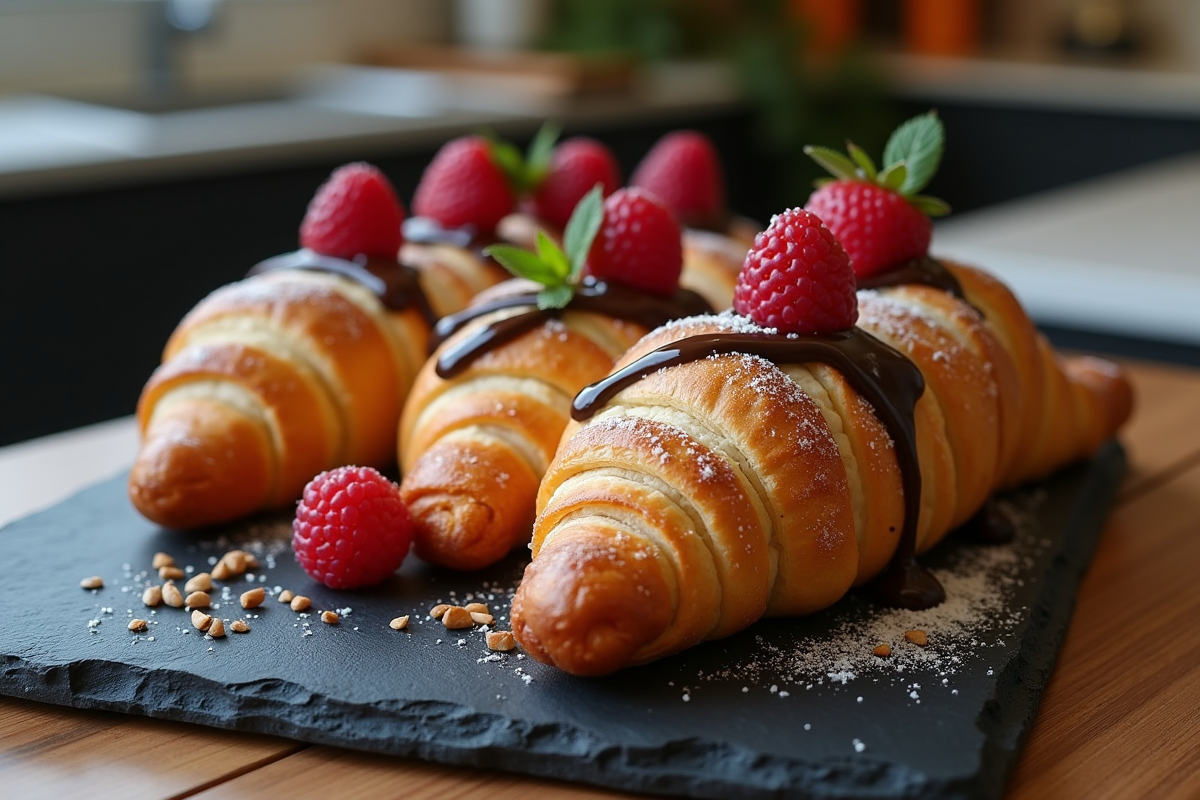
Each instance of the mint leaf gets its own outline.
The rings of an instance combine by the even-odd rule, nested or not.
[[[593,242],[601,226],[604,216],[602,184],[598,183],[580,200],[573,211],[564,231],[563,246],[571,267],[570,275],[572,280],[581,273]]]
[[[853,161],[845,155],[830,148],[815,146],[804,146],[804,152],[820,165],[836,177],[846,179],[855,179],[859,177],[857,167]]]
[[[931,217],[937,217],[944,216],[950,213],[951,209],[948,203],[938,198],[924,195],[916,195],[907,199],[911,204],[926,214]]]
[[[505,175],[510,185],[516,193],[520,194],[526,191],[526,170],[524,158],[520,151],[511,143],[489,132],[485,135],[489,143],[489,153],[493,161]]]
[[[900,187],[906,182],[908,174],[907,165],[903,160],[887,167],[883,172],[879,173],[877,180],[878,185],[893,191],[899,191]]]
[[[912,195],[924,188],[930,182],[938,168],[944,150],[944,128],[935,111],[931,111],[926,114],[909,119],[893,132],[886,145],[884,155],[884,166],[889,167],[902,161],[907,165],[908,174],[905,182],[900,188],[901,194]]]
[[[545,264],[537,254],[517,247],[505,245],[492,245],[484,250],[485,254],[494,258],[512,274],[549,286],[556,286],[563,284],[563,276],[558,273],[553,266]]]
[[[877,175],[877,169],[869,155],[861,148],[851,142],[847,142],[847,149],[853,161],[863,173],[868,181],[875,182]]]
[[[566,282],[571,275],[572,269],[567,257],[559,246],[543,231],[539,229],[536,242],[537,255],[544,267],[556,276],[558,280],[551,282],[541,281],[548,286],[554,284]]]
[[[548,120],[541,127],[530,144],[525,159],[525,183],[529,189],[536,189],[545,178],[548,172],[555,145],[561,133],[562,128],[559,123]]]
[[[537,294],[537,305],[540,310],[559,309],[566,307],[574,295],[574,286],[567,284],[563,284],[546,288]]]

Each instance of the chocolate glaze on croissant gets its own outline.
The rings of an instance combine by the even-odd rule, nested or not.
[[[903,443],[876,407],[844,372],[820,361],[772,363],[761,356],[731,353],[686,360],[664,369],[639,369],[643,355],[669,352],[695,337],[716,334],[750,335],[760,331],[738,316],[702,317],[662,326],[642,340],[617,363],[640,376],[620,383],[596,412],[568,431],[540,488],[531,562],[512,605],[513,632],[533,657],[577,674],[603,674],[731,634],[762,616],[798,615],[829,606],[851,587],[893,570],[905,534],[914,553],[926,550],[978,511],[994,490],[1039,477],[1093,451],[1123,423],[1132,408],[1129,384],[1114,366],[1095,359],[1062,360],[1049,348],[1005,286],[981,272],[947,263],[965,299],[930,285],[904,285],[859,292],[859,327],[911,359],[926,385],[911,411],[920,491],[913,510],[906,507]],[[637,621],[615,619],[620,610],[633,607]]]
[[[255,511],[281,506],[298,498],[305,484],[318,472],[346,463],[384,467],[394,462],[395,433],[404,398],[425,356],[433,316],[462,309],[479,288],[499,282],[505,272],[497,265],[458,247],[406,244],[404,250],[429,303],[394,302],[349,275],[364,267],[348,261],[343,272],[303,268],[268,271],[216,290],[188,313],[170,338],[161,364],[143,389],[137,413],[143,441],[129,478],[129,495],[137,510],[149,519],[170,528],[187,529],[231,520]],[[393,263],[366,265],[381,276],[401,268]]]

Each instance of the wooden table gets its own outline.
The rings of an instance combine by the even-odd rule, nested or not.
[[[1138,392],[1137,411],[1122,437],[1129,451],[1130,467],[1093,563],[1080,589],[1076,611],[1056,671],[1044,695],[1039,716],[1008,788],[1009,798],[1200,798],[1200,593],[1196,589],[1200,551],[1200,371],[1126,361]],[[510,798],[597,798],[626,796],[619,793],[495,772],[437,766],[406,759],[386,758],[278,739],[114,714],[79,711],[0,697],[0,795],[7,797],[80,797],[122,800],[181,798],[248,798],[413,797],[503,800]],[[32,613],[28,624],[51,624]]]

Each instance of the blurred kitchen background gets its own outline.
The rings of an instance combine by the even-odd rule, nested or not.
[[[177,320],[208,291],[240,277],[261,258],[293,249],[307,201],[333,168],[353,159],[374,162],[391,177],[406,205],[433,151],[452,136],[487,128],[524,145],[548,117],[564,123],[564,135],[589,134],[613,147],[627,175],[657,138],[673,128],[697,128],[711,136],[723,156],[731,208],[764,223],[777,210],[803,204],[819,171],[800,151],[805,143],[841,146],[849,138],[876,155],[893,126],[933,107],[946,123],[949,147],[930,192],[947,200],[956,212],[938,226],[933,250],[967,258],[1006,277],[1057,344],[1200,365],[1200,3],[1195,0],[194,0],[0,0],[0,264],[6,279],[0,298],[0,446],[130,413]]]

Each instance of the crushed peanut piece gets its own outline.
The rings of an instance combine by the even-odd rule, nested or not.
[[[286,603],[290,603],[293,599],[295,595],[289,590],[285,589],[279,593],[277,598],[279,602]]]
[[[229,568],[224,561],[218,561],[211,571],[211,577],[216,580],[227,581],[235,575]]]
[[[891,647],[887,644],[881,644],[877,646],[873,650],[874,655],[885,658],[890,657],[891,653]]]
[[[167,583],[161,589],[162,599],[165,604],[172,607],[178,608],[184,606],[184,598],[176,585],[172,583]]]
[[[250,628],[246,622],[240,618],[231,623],[230,628],[233,632],[240,633],[250,632]]]
[[[185,585],[184,591],[189,593],[199,591],[209,592],[213,588],[210,573],[203,572],[197,574],[187,581]]]
[[[263,587],[256,587],[240,595],[240,604],[245,609],[249,609],[257,607],[261,605],[265,598],[265,591]]]
[[[135,618],[130,621],[128,625],[128,630],[135,632],[141,632],[147,630],[148,624],[146,620]]]
[[[246,560],[246,553],[241,550],[230,550],[221,557],[221,562],[225,564],[232,574],[236,575],[240,575],[245,572],[247,567]]]
[[[431,609],[430,614],[434,619],[441,619],[446,612],[452,606],[442,603],[444,604],[437,604]]]
[[[927,635],[925,631],[917,629],[906,631],[904,635],[905,639],[909,642],[922,647],[927,646]]]
[[[311,599],[302,595],[297,595],[290,601],[290,607],[292,611],[301,612],[311,607]]]
[[[153,556],[152,563],[152,567],[156,570],[166,567],[175,565],[175,560],[169,553],[159,551]]]
[[[144,605],[150,607],[156,607],[162,602],[163,596],[161,587],[156,585],[147,587],[142,594],[142,600]]]
[[[469,611],[470,616],[474,623],[482,625],[490,625],[494,623],[494,617],[487,613],[475,611]]]
[[[220,618],[213,618],[210,626],[207,632],[212,638],[221,638],[225,636],[224,624]]]
[[[335,625],[339,623],[340,619],[337,613],[328,610],[326,611],[322,611],[320,615],[321,620],[326,624]]]
[[[98,576],[91,576],[80,581],[80,586],[85,589],[98,589],[103,588],[104,584],[103,579]]]
[[[394,630],[402,630],[406,629],[409,621],[409,615],[403,615],[392,620],[388,625]]]
[[[214,618],[200,610],[194,610],[191,615],[191,621],[194,627],[202,631],[208,631]]]
[[[185,571],[175,565],[161,567],[158,571],[159,577],[165,580],[175,580],[182,579],[185,575]]]
[[[513,635],[510,631],[489,631],[486,635],[486,643],[488,648],[493,651],[500,651],[505,652],[513,650],[516,645],[515,639]]]
[[[260,563],[256,556],[248,552],[243,552],[245,570],[259,569]]]
[[[187,607],[192,608],[208,608],[211,604],[211,598],[208,593],[200,591],[189,593],[184,602]]]
[[[458,606],[450,606],[444,613],[441,618],[444,626],[448,629],[459,629],[471,627],[473,623],[471,615],[466,609]]]
[[[481,613],[488,614],[488,608],[484,603],[476,602],[466,604],[465,608],[468,612],[475,613]]]

